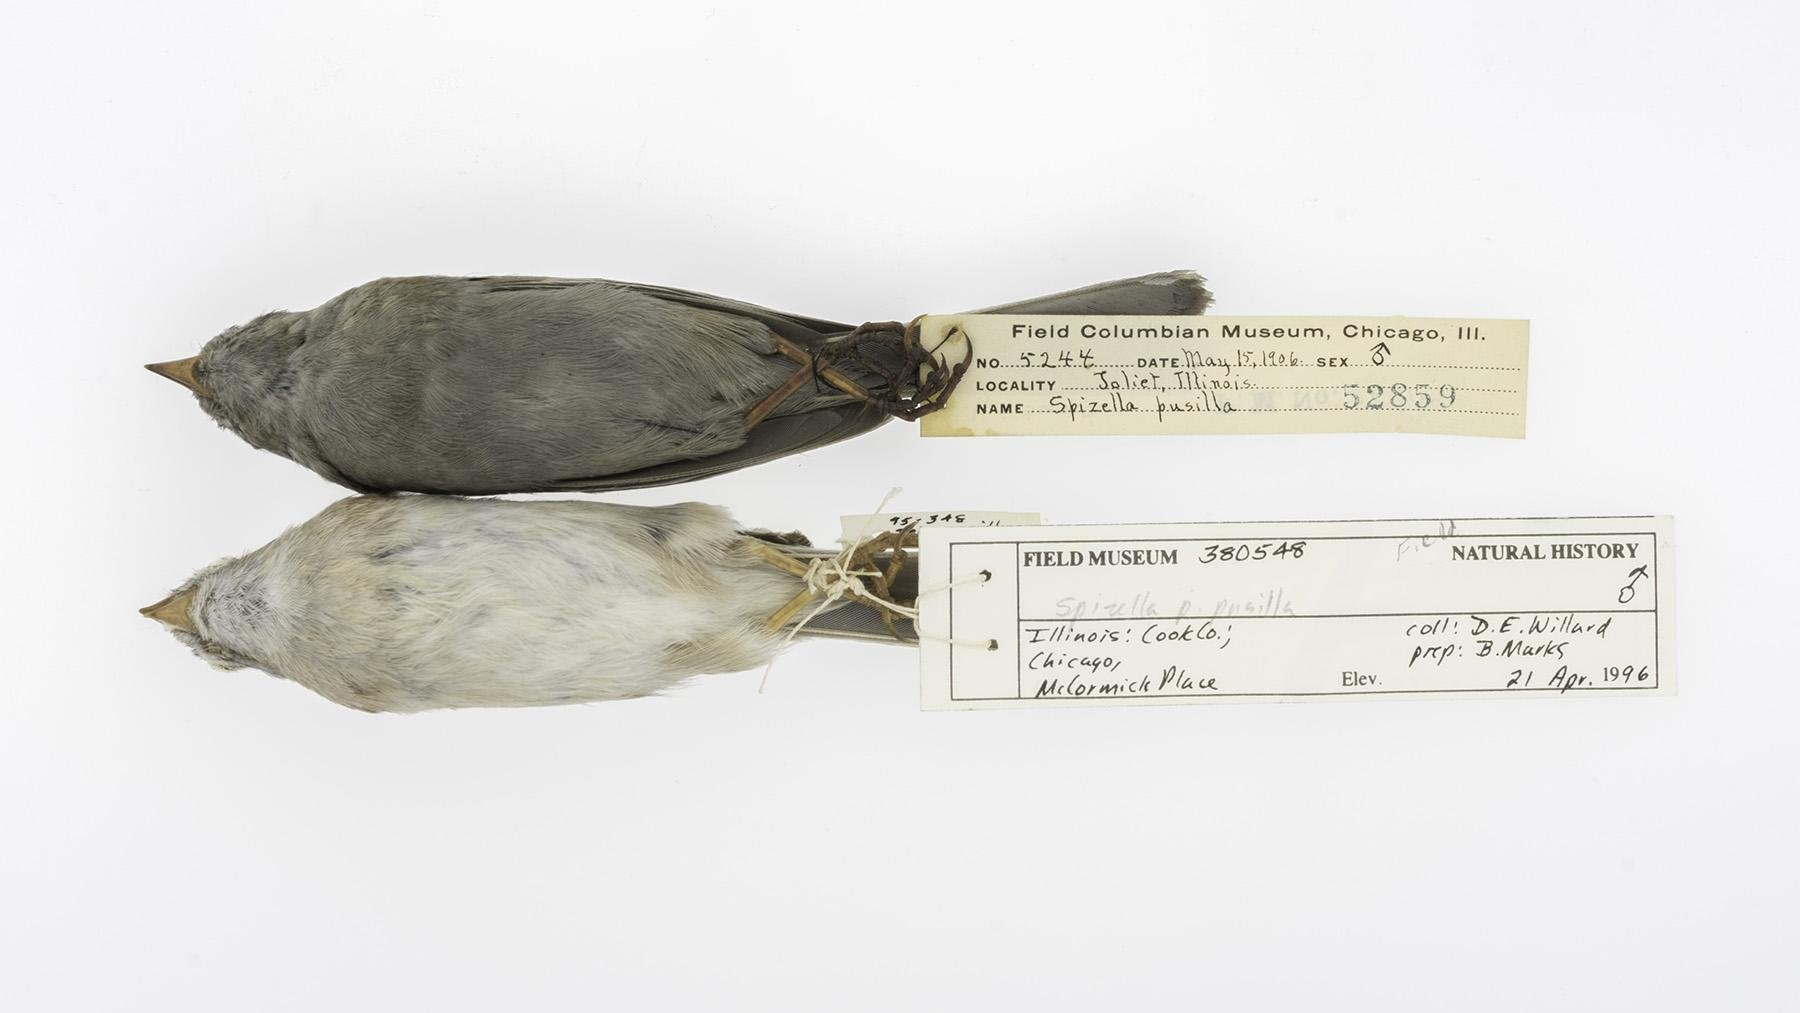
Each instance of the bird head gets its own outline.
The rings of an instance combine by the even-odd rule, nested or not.
[[[273,657],[278,636],[263,580],[254,554],[227,559],[203,569],[165,598],[139,610],[141,614],[162,624],[173,636],[214,667],[225,670],[253,667],[271,671],[262,658]]]
[[[191,390],[201,406],[215,421],[259,448],[287,452],[290,405],[302,375],[292,357],[305,344],[302,315],[277,311],[230,328],[208,341],[199,354],[188,358],[149,364],[146,368]]]

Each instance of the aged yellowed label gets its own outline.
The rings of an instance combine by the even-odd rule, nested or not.
[[[942,511],[895,511],[881,514],[847,515],[840,517],[841,539],[846,543],[857,542],[884,531],[899,530],[910,525],[920,529],[945,526],[958,527],[1030,526],[1041,523],[1041,515],[1030,512],[946,510]]]
[[[1357,696],[1643,696],[1674,692],[1672,521],[1666,517],[1331,521],[1160,525],[928,528],[921,531],[920,621],[923,706],[929,710]]]
[[[947,315],[924,317],[920,339],[958,363],[972,345],[970,368],[944,409],[922,419],[921,432],[926,436],[1370,432],[1396,432],[1511,437],[1525,436],[1528,321],[1395,317],[1124,317]]]

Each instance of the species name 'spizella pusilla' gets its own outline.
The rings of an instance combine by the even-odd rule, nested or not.
[[[342,485],[366,492],[411,491],[468,494],[624,488],[692,481],[815,448],[874,429],[890,417],[890,409],[823,383],[805,382],[753,424],[746,417],[795,375],[796,362],[844,340],[852,325],[792,315],[709,295],[613,281],[516,277],[408,277],[378,280],[355,288],[309,311],[269,313],[215,336],[197,356],[149,367],[191,388],[208,415],[255,446],[281,454]],[[1211,299],[1199,275],[1168,271],[998,307],[993,313],[1200,314]],[[844,359],[839,368],[853,382],[883,384],[862,360]],[[893,343],[897,362],[901,335],[871,336]],[[888,375],[883,392],[905,384]]]

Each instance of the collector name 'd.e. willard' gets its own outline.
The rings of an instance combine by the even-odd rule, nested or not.
[[[1650,695],[1673,692],[1672,522],[1666,517],[1314,522],[941,529],[921,532],[921,581],[945,593],[921,598],[922,702],[929,709],[1221,701],[1236,699],[1411,695]]]

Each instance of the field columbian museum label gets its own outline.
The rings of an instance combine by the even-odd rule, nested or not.
[[[936,315],[923,318],[920,335],[928,348],[940,346],[950,362],[962,361],[967,345],[974,349],[969,369],[944,409],[921,420],[926,436],[1379,432],[1524,437],[1528,321],[1395,317],[1101,317],[1006,315]]]

